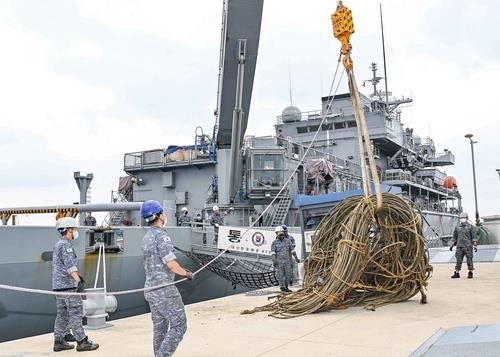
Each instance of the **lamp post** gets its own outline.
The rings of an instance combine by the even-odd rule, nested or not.
[[[499,176],[499,180],[500,178],[500,169],[496,169],[497,172]]]
[[[474,152],[474,148],[473,144],[477,143],[477,141],[472,141],[473,134],[466,134],[465,137],[469,139],[471,147],[472,166],[473,176],[474,197],[475,201],[475,210],[476,226],[479,226],[480,222],[478,209],[477,196],[476,180],[475,167]]]

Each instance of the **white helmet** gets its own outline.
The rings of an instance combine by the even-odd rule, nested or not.
[[[282,225],[280,225],[275,228],[275,233],[284,232],[285,232],[285,231]]]
[[[64,217],[56,221],[56,229],[60,232],[62,233],[63,232],[68,228],[74,228],[78,226],[76,221],[74,218],[70,217]]]
[[[187,212],[188,210],[188,208],[186,207],[182,207],[181,211],[183,212]]]
[[[219,211],[219,207],[216,205],[214,205],[212,209],[214,211]]]

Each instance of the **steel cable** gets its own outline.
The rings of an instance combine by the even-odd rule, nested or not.
[[[422,233],[421,221],[418,212],[404,199],[393,194],[383,193],[383,207],[377,211],[377,195],[352,197],[343,201],[333,208],[322,220],[314,235],[311,251],[304,265],[305,271],[303,287],[295,293],[277,296],[276,301],[261,307],[243,311],[242,313],[252,313],[258,311],[269,311],[271,316],[279,318],[289,318],[317,312],[340,309],[361,304],[370,309],[390,303],[405,301],[421,292],[421,303],[426,303],[427,298],[424,290],[432,273],[427,246]]]

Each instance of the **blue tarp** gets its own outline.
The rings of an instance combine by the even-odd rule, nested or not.
[[[194,150],[196,149],[200,151],[205,154],[209,152],[208,147],[207,145],[198,145],[196,148],[195,145],[179,146],[175,145],[171,145],[164,149],[164,155],[168,155],[178,150]]]
[[[302,207],[327,203],[331,203],[340,201],[349,197],[362,195],[364,194],[362,189],[357,189],[357,190],[337,192],[330,193],[326,194],[314,195],[303,195],[299,194],[294,196],[293,201],[293,206],[297,208]],[[385,184],[381,184],[381,192],[389,192],[395,194],[399,194],[402,192],[400,187],[397,187]],[[374,188],[373,183],[371,187],[372,192],[374,192]]]

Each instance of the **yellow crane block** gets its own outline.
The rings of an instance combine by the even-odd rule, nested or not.
[[[343,2],[339,0],[335,13],[331,15],[332,25],[334,37],[336,37],[340,41],[342,45],[341,50],[342,55],[344,56],[343,61],[344,67],[349,71],[352,67],[352,61],[350,57],[350,52],[352,47],[350,43],[350,35],[354,33],[354,26],[351,11],[341,3]]]

